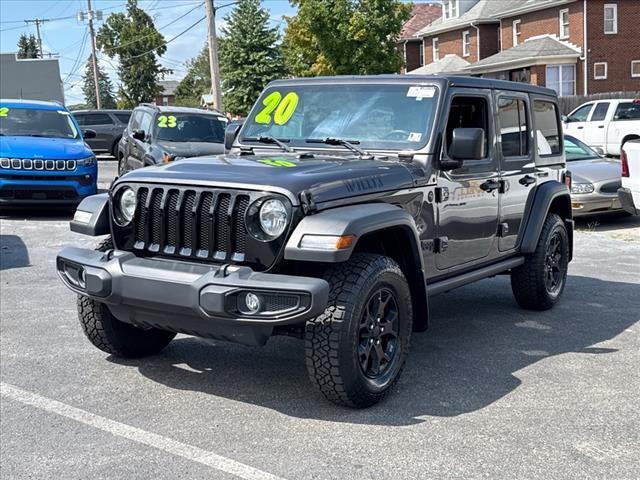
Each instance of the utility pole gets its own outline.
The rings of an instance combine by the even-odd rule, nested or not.
[[[220,87],[220,81],[218,59],[218,49],[215,25],[215,7],[212,0],[205,0],[205,6],[208,23],[208,35],[209,57],[211,81],[211,91],[213,98],[213,105],[215,109],[222,110],[222,105]]]
[[[93,23],[94,12],[92,11],[91,0],[87,0],[88,10],[89,32],[90,32],[92,48],[92,61],[94,82],[96,99],[96,105],[98,110],[102,109],[101,108],[101,103],[97,64],[96,49],[95,37]]]
[[[38,46],[38,50],[39,58],[43,58],[43,52],[41,35],[40,30],[40,25],[50,20],[46,19],[41,19],[35,18],[37,19],[24,20],[26,24],[33,23],[36,25],[37,36]]]

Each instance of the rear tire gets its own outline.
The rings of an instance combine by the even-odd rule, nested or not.
[[[552,308],[558,301],[565,287],[568,266],[569,248],[568,234],[563,220],[557,214],[551,213],[546,219],[534,253],[527,255],[523,265],[512,270],[511,275],[511,284],[513,293],[518,304],[523,308],[533,310],[546,310]]]
[[[155,328],[143,329],[121,321],[115,318],[104,303],[98,302],[89,297],[78,295],[77,305],[79,318],[83,331],[92,344],[99,349],[105,352],[116,356],[128,358],[137,358],[157,354],[169,344],[176,334]],[[114,248],[110,236],[99,244],[96,250],[103,252]]]
[[[412,325],[412,306],[410,290],[403,272],[394,260],[386,256],[367,254],[356,254],[348,262],[332,267],[325,275],[331,286],[328,305],[323,314],[305,324],[305,346],[306,364],[310,379],[327,399],[337,404],[358,408],[368,407],[380,401],[393,387],[399,379],[408,351]]]

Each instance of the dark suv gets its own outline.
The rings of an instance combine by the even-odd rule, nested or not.
[[[111,235],[95,250],[68,247],[59,254],[56,267],[63,282],[79,295],[79,318],[86,334],[95,346],[114,355],[137,357],[154,354],[163,349],[178,332],[253,345],[263,345],[273,334],[303,338],[309,378],[330,401],[362,408],[380,400],[397,381],[407,356],[411,333],[428,328],[428,297],[497,274],[510,274],[513,295],[522,308],[545,311],[557,303],[564,289],[572,249],[573,223],[557,98],[554,91],[521,83],[453,76],[376,76],[301,79],[272,82],[263,92],[243,126],[229,125],[226,136],[227,155],[189,160],[129,173],[116,180],[109,193],[95,196],[82,202],[70,229],[89,235]]]
[[[118,144],[127,125],[131,114],[131,110],[80,110],[71,112],[79,126],[84,129],[90,129],[96,132],[96,136],[85,140],[94,153],[108,153],[117,158],[117,152]]]
[[[224,153],[224,134],[227,123],[226,117],[219,112],[193,108],[169,106],[158,106],[150,104],[142,104],[134,109],[129,123],[123,134],[118,150],[119,170],[120,174],[147,166],[164,163],[183,158]]]

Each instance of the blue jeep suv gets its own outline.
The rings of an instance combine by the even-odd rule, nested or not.
[[[97,181],[97,169],[96,158],[84,141],[82,132],[69,112],[58,103],[29,100],[0,100],[0,205],[41,203],[46,204],[77,204],[82,198],[96,193]],[[95,136],[95,132],[86,129],[84,135],[87,139]]]

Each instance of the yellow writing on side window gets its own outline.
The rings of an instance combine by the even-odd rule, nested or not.
[[[285,125],[292,117],[297,107],[299,99],[298,95],[294,92],[289,92],[283,98],[281,92],[275,91],[265,97],[262,102],[264,108],[255,115],[255,123],[265,124],[269,125],[272,121],[279,125]]]
[[[167,116],[166,115],[162,115],[158,117],[158,127],[163,128],[175,128],[177,125],[177,120],[175,116],[171,115]]]
[[[7,107],[0,107],[0,117],[7,117],[9,112],[9,108]]]

